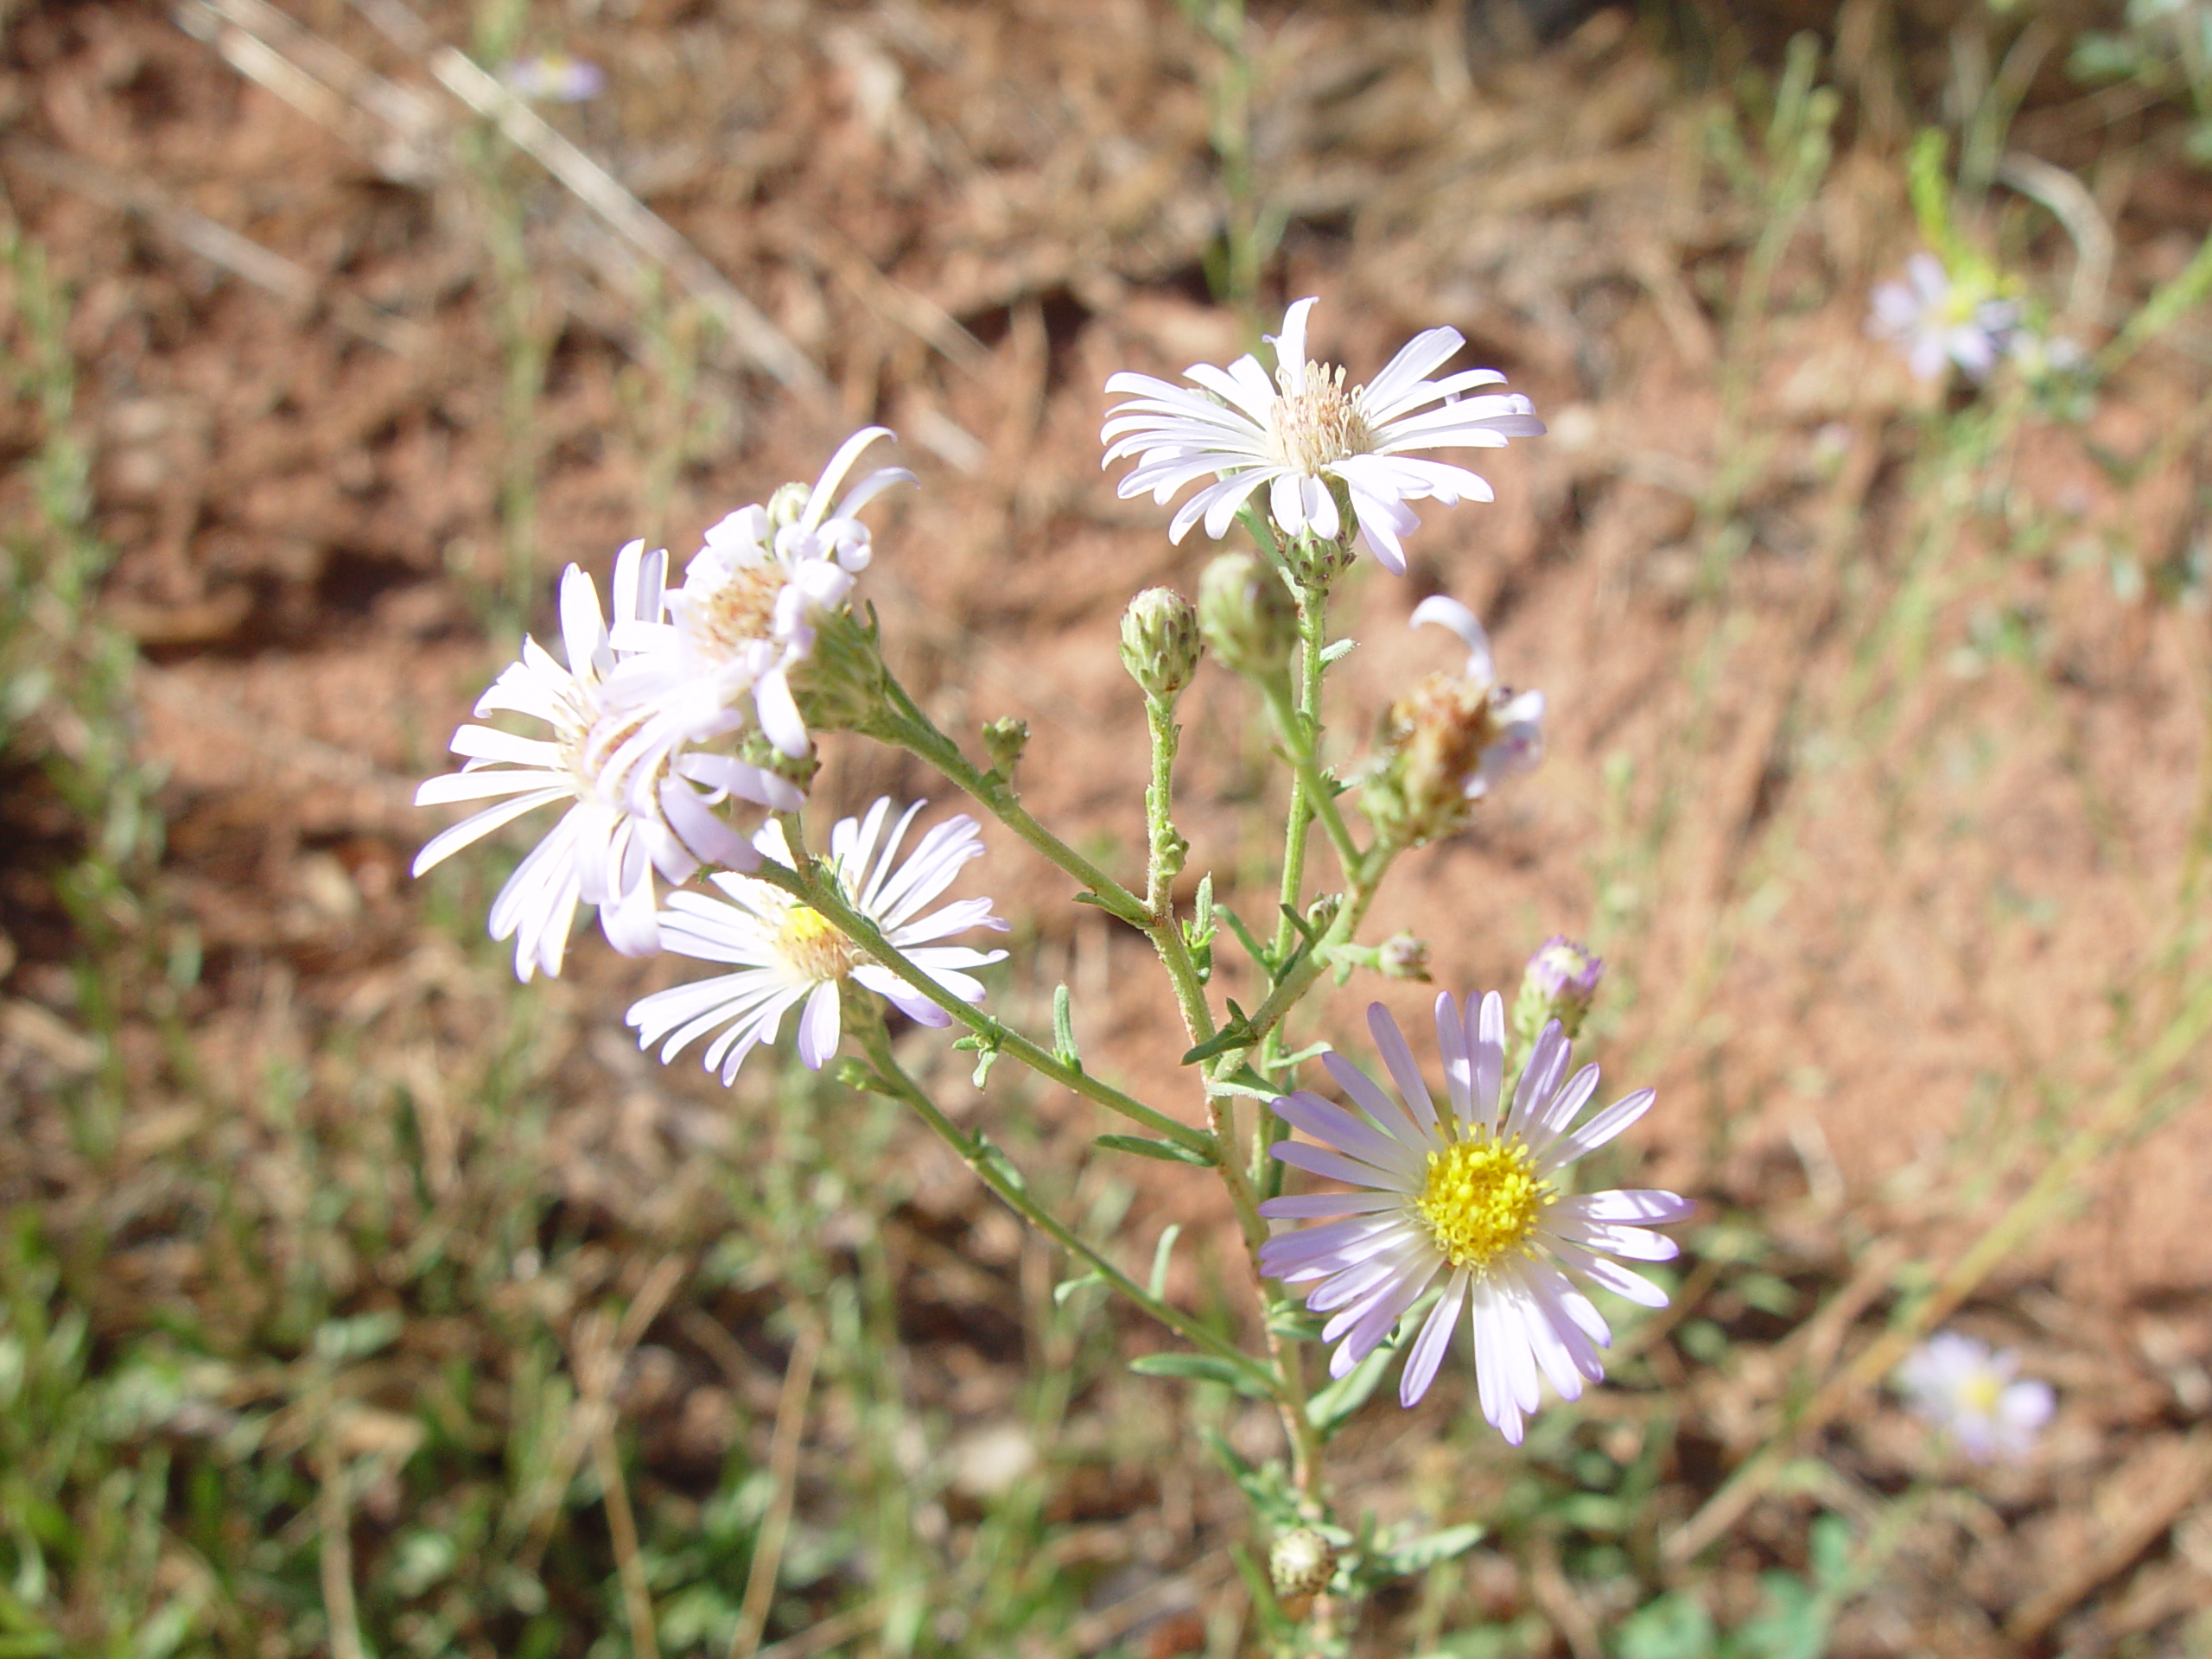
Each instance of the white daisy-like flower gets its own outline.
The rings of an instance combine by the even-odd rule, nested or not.
[[[672,893],[661,918],[664,945],[671,951],[737,966],[740,971],[652,994],[636,1003],[626,1016],[645,1047],[664,1039],[662,1062],[716,1027],[728,1027],[705,1051],[704,1065],[728,1084],[756,1045],[776,1040],[785,1014],[799,1007],[798,1052],[807,1066],[818,1071],[836,1049],[841,1033],[839,983],[847,978],[882,995],[917,1023],[942,1028],[950,1015],[866,953],[816,911],[755,877],[721,874],[710,878],[727,899],[691,892]],[[887,942],[943,988],[971,1004],[982,1001],[984,987],[964,970],[1002,960],[1006,953],[931,943],[974,926],[1007,931],[1009,923],[991,912],[988,897],[963,899],[920,913],[949,887],[962,865],[984,851],[976,821],[963,813],[927,831],[902,865],[896,860],[900,842],[923,804],[910,805],[883,838],[892,802],[884,797],[861,819],[840,819],[832,832],[829,868],[855,908],[874,922]],[[760,854],[789,867],[792,861],[780,824],[770,823],[754,837]]]
[[[1489,733],[1474,766],[1464,780],[1464,792],[1470,800],[1480,798],[1502,779],[1534,769],[1543,756],[1542,721],[1547,701],[1540,690],[1512,693],[1498,684],[1487,634],[1470,608],[1447,595],[1436,594],[1422,601],[1413,612],[1409,626],[1439,625],[1458,636],[1470,652],[1461,679],[1485,690],[1489,701]]]
[[[1285,1282],[1320,1281],[1307,1297],[1309,1309],[1332,1313],[1322,1339],[1338,1343],[1330,1370],[1342,1377],[1379,1344],[1440,1277],[1442,1292],[1410,1344],[1401,1381],[1401,1402],[1410,1408],[1430,1387],[1454,1328],[1470,1326],[1481,1411],[1511,1444],[1522,1440],[1523,1417],[1540,1404],[1540,1371],[1567,1401],[1605,1376],[1599,1349],[1610,1344],[1611,1330],[1578,1281],[1600,1286],[1647,1307],[1667,1305],[1663,1291],[1598,1252],[1650,1262],[1674,1258],[1676,1245],[1648,1227],[1686,1219],[1694,1205],[1670,1192],[1626,1189],[1565,1197],[1556,1179],[1574,1160],[1611,1140],[1649,1109],[1654,1092],[1638,1090],[1573,1129],[1599,1082],[1595,1065],[1567,1077],[1572,1046],[1554,1021],[1538,1036],[1503,1123],[1499,1117],[1505,1038],[1503,1001],[1495,992],[1462,1010],[1449,993],[1438,997],[1435,1015],[1452,1113],[1440,1118],[1397,1024],[1381,1003],[1370,1006],[1368,1026],[1404,1103],[1391,1099],[1359,1069],[1333,1052],[1322,1059],[1356,1112],[1303,1090],[1273,1103],[1279,1116],[1326,1144],[1280,1141],[1272,1149],[1280,1160],[1358,1189],[1274,1198],[1260,1206],[1269,1218],[1343,1217],[1268,1239],[1261,1250],[1262,1271]]]
[[[804,799],[788,782],[725,756],[677,753],[673,744],[639,747],[630,740],[654,717],[653,707],[613,695],[610,683],[623,664],[592,580],[573,563],[564,572],[558,597],[566,667],[526,635],[519,660],[505,670],[474,708],[479,720],[502,710],[541,721],[553,728],[551,739],[524,737],[482,725],[463,724],[450,746],[466,762],[461,771],[427,780],[416,791],[416,805],[504,798],[433,837],[418,853],[412,868],[417,877],[455,852],[542,805],[567,802],[569,811],[513,872],[495,899],[488,920],[493,938],[516,938],[518,976],[559,973],[578,903],[596,906],[608,942],[625,955],[649,954],[658,948],[653,871],[675,882],[689,879],[702,861],[753,868],[753,847],[712,810],[730,796],[793,810]],[[664,554],[632,541],[618,555],[613,588],[614,628],[655,622],[662,611]]]
[[[1950,1436],[1976,1462],[2025,1459],[2053,1413],[2056,1395],[2047,1382],[2018,1377],[2019,1356],[2009,1351],[1996,1351],[1974,1338],[1942,1331],[1914,1350],[1900,1368],[1897,1377],[1916,1414]]]
[[[1346,486],[1361,543],[1395,574],[1406,568],[1402,538],[1420,523],[1407,501],[1491,501],[1495,493],[1484,479],[1467,469],[1408,454],[1438,448],[1503,447],[1510,438],[1544,433],[1529,397],[1517,393],[1464,394],[1505,379],[1497,370],[1471,369],[1427,379],[1465,342],[1449,327],[1425,330],[1406,344],[1370,384],[1345,390],[1344,370],[1306,359],[1306,318],[1316,301],[1307,297],[1288,307],[1281,334],[1271,338],[1278,366],[1272,380],[1250,353],[1227,367],[1198,364],[1184,372],[1196,391],[1137,372],[1116,372],[1107,382],[1107,391],[1131,396],[1110,412],[1102,431],[1106,465],[1134,454],[1141,459],[1117,487],[1122,499],[1149,491],[1162,505],[1187,484],[1214,479],[1181,506],[1170,522],[1171,540],[1177,543],[1201,519],[1210,537],[1219,539],[1253,492],[1266,485],[1269,515],[1284,534],[1338,540],[1344,530],[1332,480]]]
[[[884,488],[914,477],[903,467],[878,467],[838,496],[846,475],[862,452],[890,430],[871,426],[854,434],[836,451],[811,489],[788,486],[767,505],[741,507],[706,531],[702,550],[688,563],[683,585],[666,596],[669,621],[618,628],[615,644],[639,653],[620,671],[623,694],[658,705],[658,717],[632,740],[642,747],[715,728],[728,709],[744,707],[779,751],[794,758],[806,753],[810,741],[787,677],[812,651],[817,619],[847,601],[856,575],[871,560],[871,534],[855,514]]]
[[[1882,284],[1874,290],[1867,329],[1872,335],[1897,341],[1904,350],[1914,376],[1930,381],[1941,376],[1948,359],[1974,382],[1985,379],[2005,352],[2020,320],[2020,307],[2014,302],[1977,293],[1954,282],[1940,259],[1923,251],[1908,260],[1906,283]]]

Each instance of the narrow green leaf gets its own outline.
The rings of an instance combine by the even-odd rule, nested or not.
[[[1306,1402],[1307,1420],[1325,1440],[1363,1405],[1379,1385],[1396,1350],[1388,1344],[1377,1347],[1343,1377],[1333,1381],[1315,1392]]]
[[[1321,653],[1320,661],[1324,668],[1332,666],[1348,654],[1355,648],[1357,642],[1354,639],[1345,638],[1326,646]]]
[[[1071,1298],[1086,1289],[1096,1287],[1103,1287],[1108,1282],[1101,1274],[1094,1271],[1076,1278],[1062,1281],[1054,1287],[1052,1296],[1056,1306],[1064,1306]]]
[[[1131,1135],[1107,1135],[1097,1137],[1094,1144],[1103,1149],[1117,1151],[1163,1161],[1175,1161],[1201,1167],[1213,1167],[1214,1160],[1200,1152],[1177,1143]]]
[[[1171,1224],[1164,1229],[1157,1244],[1147,1284],[1148,1294],[1156,1300],[1164,1300],[1166,1278],[1173,1247],[1179,1236],[1181,1228],[1180,1224]]]
[[[1225,1385],[1251,1398],[1267,1397],[1259,1382],[1224,1358],[1208,1354],[1172,1352],[1147,1355],[1132,1361],[1129,1369],[1138,1375],[1208,1382]]]
[[[1064,982],[1056,987],[1053,1003],[1054,1051],[1056,1058],[1071,1069],[1081,1071],[1082,1065],[1072,1030],[1071,994],[1068,987]]]
[[[1390,1572],[1400,1574],[1412,1574],[1460,1555],[1474,1547],[1484,1536],[1485,1529],[1481,1524],[1470,1522],[1446,1528],[1393,1548],[1383,1555],[1382,1563]]]

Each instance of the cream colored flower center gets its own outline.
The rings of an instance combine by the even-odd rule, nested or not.
[[[1556,1189],[1536,1176],[1530,1151],[1519,1137],[1501,1141],[1477,1129],[1472,1137],[1428,1154],[1427,1179],[1414,1207],[1429,1227],[1436,1245],[1455,1268],[1482,1271],[1510,1251],[1533,1254],[1528,1244],[1545,1210],[1558,1198]]]
[[[1268,438],[1270,454],[1278,462],[1310,477],[1319,476],[1325,467],[1352,455],[1370,452],[1373,435],[1359,406],[1359,388],[1345,392],[1344,368],[1307,362],[1300,374],[1279,373],[1281,393],[1272,407]]]
[[[610,785],[620,785],[625,779],[607,778],[607,770],[616,752],[647,722],[651,710],[627,709],[600,715],[566,736],[563,745],[566,766],[575,784],[580,797],[604,792]],[[664,750],[660,754],[652,779],[656,785],[665,773],[668,757]]]
[[[823,916],[808,906],[793,905],[782,923],[777,940],[778,950],[797,976],[817,983],[843,978],[852,968],[866,959],[863,951]]]
[[[785,575],[779,564],[766,561],[736,566],[713,591],[697,601],[693,613],[698,629],[713,645],[727,652],[749,643],[771,637],[778,599],[786,583]]]

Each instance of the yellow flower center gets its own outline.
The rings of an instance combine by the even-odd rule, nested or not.
[[[1344,385],[1344,370],[1308,362],[1299,374],[1285,372],[1278,375],[1281,391],[1273,408],[1268,442],[1273,459],[1309,477],[1317,476],[1330,464],[1372,449],[1372,434],[1357,404],[1358,388],[1347,394]]]
[[[1510,1251],[1533,1255],[1529,1243],[1544,1211],[1558,1198],[1556,1189],[1536,1176],[1529,1147],[1516,1136],[1507,1141],[1476,1129],[1471,1138],[1428,1154],[1427,1179],[1414,1207],[1430,1229],[1436,1245],[1455,1268],[1481,1271]]]
[[[1958,1391],[1960,1403],[1968,1411],[1980,1416],[1994,1416],[2005,1385],[2005,1380],[1994,1370],[1978,1370],[1961,1382]]]
[[[802,977],[819,983],[841,978],[865,958],[861,950],[823,916],[808,906],[793,905],[781,925],[777,944],[786,963]]]

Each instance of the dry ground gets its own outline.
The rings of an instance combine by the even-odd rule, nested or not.
[[[2014,1345],[2060,1389],[2060,1418],[2037,1461],[1993,1475],[1953,1471],[1979,1497],[1885,1567],[1837,1637],[1839,1652],[2159,1651],[2207,1639],[2212,1147],[2191,1014],[2202,975],[2212,647],[2204,614],[2208,346],[2202,315],[2135,356],[2076,425],[2032,418],[1969,464],[1966,423],[1861,332],[1866,293],[1914,247],[1899,162],[1908,111],[1938,109],[1950,60],[1918,14],[1847,7],[1837,139],[1768,296],[1740,308],[1784,159],[1738,73],[1764,44],[1713,39],[1666,50],[1623,13],[1531,58],[1462,51],[1459,8],[1270,8],[1252,24],[1262,200],[1287,217],[1262,308],[1317,293],[1319,344],[1363,375],[1414,328],[1449,321],[1553,426],[1485,467],[1499,499],[1431,512],[1407,577],[1363,572],[1342,607],[1341,755],[1410,663],[1441,666],[1441,635],[1401,643],[1421,597],[1448,591],[1492,626],[1502,666],[1550,697],[1550,757],[1469,834],[1406,861],[1376,931],[1410,925],[1430,938],[1439,982],[1502,986],[1552,931],[1591,936],[1613,961],[1601,1034],[1609,1073],[1660,1090],[1643,1143],[1655,1179],[1695,1192],[1724,1225],[1694,1268],[1686,1326],[1650,1335],[1671,1446],[1649,1497],[1649,1537],[1687,1522],[1800,1396],[1862,1350],[2084,1123],[2127,1118],[2077,1185],[1974,1288],[1967,1326]],[[1,1192],[60,1238],[100,1236],[105,1337],[119,1341],[169,1304],[248,1338],[234,1279],[178,1198],[177,1160],[233,1171],[254,1214],[245,1248],[308,1248],[315,1173],[285,1166],[262,1085],[279,1068],[315,1122],[368,1109],[359,1074],[406,1078],[426,1214],[507,1154],[471,1125],[489,1027],[522,1006],[404,872],[430,825],[409,803],[514,627],[486,626],[516,595],[541,629],[569,563],[646,533],[680,552],[730,505],[810,476],[853,425],[880,419],[922,487],[876,511],[878,561],[867,577],[894,662],[949,731],[1024,715],[1026,797],[1041,817],[1136,858],[1141,714],[1115,658],[1115,618],[1145,584],[1192,584],[1207,550],[1169,545],[1149,502],[1120,503],[1096,464],[1103,381],[1119,367],[1170,372],[1242,348],[1235,313],[1208,301],[1202,263],[1223,221],[1209,139],[1209,45],[1160,0],[747,3],[531,16],[518,43],[563,47],[606,68],[609,89],[549,114],[760,312],[757,323],[708,320],[725,291],[642,256],[537,164],[473,124],[428,46],[472,41],[470,19],[431,13],[423,43],[336,3],[21,5],[7,12],[0,165],[9,209],[74,295],[75,428],[91,447],[92,523],[116,555],[99,615],[141,652],[133,735],[168,824],[147,899],[166,929],[188,924],[203,954],[172,1023],[188,1033],[188,1069],[159,1020],[127,1020],[130,1119],[100,1157],[52,1103],[84,1060],[83,993],[67,969],[89,946],[52,893],[67,815],[20,772],[10,779]],[[664,1072],[629,1053],[619,1009],[665,966],[626,963],[588,938],[569,981],[543,993],[527,1069],[553,1106],[528,1179],[548,1184],[547,1236],[597,1247],[571,1283],[632,1294],[706,1201],[701,1160],[728,1156],[731,1107],[686,1061]],[[2083,179],[2115,241],[2107,280],[2047,216],[1999,188],[1984,224],[2093,346],[2196,251],[2212,184],[2175,156],[2158,111],[2036,79],[2011,146]],[[892,1279],[911,1297],[912,1389],[960,1426],[1002,1412],[1022,1357],[993,1297],[1020,1298],[1040,1262],[929,1146],[903,1154]],[[1143,943],[1068,903],[1065,881],[1007,837],[994,837],[991,889],[1023,950],[1003,995],[1009,1014],[1034,1021],[1065,979],[1076,988],[1088,1059],[1186,1109]],[[1724,1622],[1756,1600],[1755,1572],[1802,1559],[1805,1516],[1873,1515],[1925,1466],[1923,1441],[1878,1389],[1858,1388],[1817,1442],[1827,1484],[1754,1503],[1705,1560]],[[1451,1375],[1410,1423],[1374,1407],[1339,1446],[1344,1491],[1386,1513],[1481,1518],[1508,1465],[1440,1464],[1445,1427],[1472,1411]],[[766,1446],[774,1390],[748,1395],[719,1370],[701,1307],[658,1326],[674,1381],[636,1398],[647,1480],[688,1435]],[[1190,715],[1224,739],[1182,780],[1193,872],[1252,869],[1255,712],[1225,675],[1201,681]],[[1196,1568],[1234,1513],[1137,1472],[1062,1509],[1169,1541],[1138,1556],[1222,1598]],[[1539,1609],[1532,1643],[1594,1652],[1605,1589],[1478,1555],[1467,1592],[1500,1624]],[[1039,1156],[1074,1157],[1103,1125],[995,1081],[988,1099],[941,1072],[963,1118],[1031,1114]],[[1146,1166],[1128,1223],[1134,1261],[1166,1220],[1218,1225],[1208,1189]],[[832,745],[822,796],[846,808],[925,783],[910,766]],[[1369,995],[1411,1017],[1419,988],[1357,984],[1327,1002],[1323,1028],[1351,1041]],[[385,1305],[370,1262],[331,1279],[340,1312]],[[1785,1298],[1762,1312],[1732,1290],[1725,1245]],[[20,458],[39,440],[37,411],[0,410],[0,449]]]

